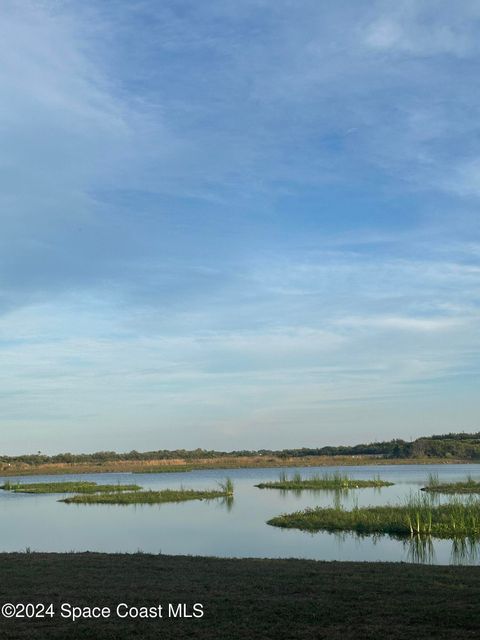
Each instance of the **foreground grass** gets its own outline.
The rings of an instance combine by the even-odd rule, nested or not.
[[[270,525],[286,528],[293,528],[309,531],[351,531],[361,534],[387,534],[397,536],[408,536],[416,534],[423,534],[439,538],[480,537],[480,500],[471,500],[467,502],[456,500],[440,505],[434,505],[426,495],[418,498],[411,498],[403,505],[392,505],[369,507],[357,507],[351,510],[346,510],[341,507],[327,508],[316,508],[276,517],[268,521]]]
[[[231,498],[233,495],[233,490],[226,490],[222,488],[220,490],[200,491],[188,489],[181,489],[177,490],[167,489],[159,491],[149,490],[130,492],[76,495],[72,497],[66,498],[60,501],[69,504],[116,504],[120,505],[137,504],[155,504],[171,502],[179,502],[193,500],[209,500],[219,498]]]
[[[480,482],[473,479],[471,475],[467,476],[466,480],[454,483],[441,483],[437,474],[430,474],[428,480],[427,485],[421,489],[429,493],[450,494],[480,494]]]
[[[56,610],[65,602],[80,606],[106,605],[114,611],[120,601],[136,607],[183,602],[190,608],[195,603],[203,603],[205,614],[202,619],[108,619],[79,620],[75,623],[60,617],[33,620],[0,618],[0,638],[7,640],[78,640],[82,639],[125,640],[136,638],[144,640],[180,640],[187,637],[202,640],[325,640],[403,640],[422,639],[455,640],[477,638],[480,625],[480,589],[479,570],[475,567],[436,567],[386,563],[354,563],[287,560],[225,559],[137,554],[0,554],[0,602],[53,603]]]
[[[316,475],[304,478],[300,473],[295,473],[290,479],[284,471],[278,481],[274,481],[257,484],[256,487],[263,489],[300,490],[305,489],[316,490],[342,490],[358,488],[379,487],[391,486],[393,483],[384,481],[378,476],[370,480],[359,480],[351,478],[347,475],[336,472],[332,474],[325,473],[321,475]]]
[[[51,493],[80,493],[84,494],[113,493],[126,491],[133,492],[141,490],[140,486],[133,484],[124,485],[118,484],[98,484],[95,482],[69,482],[47,483],[19,483],[5,482],[0,488],[4,490],[11,491],[15,493],[34,493],[38,494]]]

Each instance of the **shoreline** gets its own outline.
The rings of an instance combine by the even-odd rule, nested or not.
[[[105,473],[181,473],[200,470],[260,468],[324,467],[341,466],[369,466],[455,464],[480,464],[472,459],[434,458],[414,458],[396,459],[361,456],[312,456],[285,458],[276,458],[271,456],[247,458],[240,457],[234,458],[221,458],[215,461],[211,459],[200,459],[193,463],[187,460],[117,461],[97,463],[64,463],[33,465],[22,464],[14,465],[0,465],[0,477],[26,476],[33,475],[59,475]]]
[[[327,638],[332,640],[432,638],[454,639],[478,637],[480,584],[478,567],[440,566],[368,562],[332,562],[290,559],[226,559],[211,557],[134,554],[70,553],[0,553],[0,602],[52,603],[57,612],[63,602],[82,607],[104,606],[110,608],[115,614],[108,619],[81,619],[74,622],[59,617],[36,620],[0,620],[0,636],[8,640],[104,638],[178,639],[192,637],[202,640],[223,640],[286,639],[307,640]],[[137,608],[182,603],[190,613],[195,603],[203,604],[203,618],[147,619],[118,619],[115,608],[122,602]]]

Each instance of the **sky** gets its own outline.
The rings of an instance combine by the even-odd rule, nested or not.
[[[1,0],[0,21],[0,454],[205,447],[223,450],[319,446],[480,429],[480,84],[480,4],[475,0],[234,0],[81,0]]]

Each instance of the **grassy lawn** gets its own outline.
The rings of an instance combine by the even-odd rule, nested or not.
[[[477,567],[439,567],[386,563],[349,563],[294,560],[245,560],[143,555],[75,554],[35,554],[0,554],[0,601],[5,602],[53,603],[57,610],[62,602],[79,606],[108,605],[113,611],[121,601],[133,606],[155,606],[161,603],[203,603],[205,614],[202,619],[120,620],[115,616],[105,620],[82,620],[74,623],[60,618],[37,620],[0,620],[0,638],[8,640],[49,639],[162,640],[190,638],[224,640],[367,640],[455,639],[478,638],[480,623],[480,575]]]

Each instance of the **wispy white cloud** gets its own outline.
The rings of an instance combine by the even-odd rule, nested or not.
[[[365,41],[367,45],[375,49],[396,54],[406,54],[416,56],[449,55],[463,58],[478,52],[478,45],[474,25],[480,16],[478,6],[465,2],[455,10],[449,2],[414,2],[406,1],[394,6],[390,3],[380,2],[377,7],[381,17],[376,18],[366,29]]]
[[[427,318],[413,317],[391,316],[371,316],[367,317],[349,317],[343,318],[339,323],[344,326],[359,328],[372,328],[382,330],[386,330],[390,329],[404,331],[432,332],[443,331],[448,331],[463,325],[466,321],[456,318]]]

